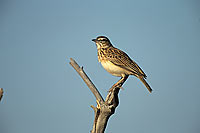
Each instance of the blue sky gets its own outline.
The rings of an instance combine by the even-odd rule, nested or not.
[[[128,0],[122,1],[104,0],[100,1],[94,0],[59,0],[55,1],[51,0],[36,0],[32,1],[28,0],[0,0],[0,87],[4,88],[5,93],[2,101],[0,104],[0,129],[2,133],[44,133],[89,132],[92,128],[94,114],[89,105],[96,105],[94,97],[82,80],[69,64],[69,58],[73,58],[82,66],[104,97],[106,96],[108,90],[119,78],[113,76],[106,72],[98,62],[96,45],[90,40],[100,35],[104,35],[109,37],[114,46],[127,52],[129,56],[138,63],[147,75],[147,80],[154,90],[151,95],[138,79],[132,76],[127,81],[123,87],[125,90],[120,91],[120,103],[115,113],[110,119],[105,132],[120,133],[124,132],[129,133],[135,132],[140,133],[199,133],[200,129],[199,125],[200,121],[200,89],[199,85],[200,65],[199,59],[200,55],[200,2],[197,0],[154,0],[150,1],[146,0]]]

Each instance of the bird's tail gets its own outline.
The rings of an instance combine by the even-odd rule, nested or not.
[[[140,76],[139,78],[148,90],[151,94],[152,90],[150,86],[146,81],[147,80],[143,79],[145,78]]]

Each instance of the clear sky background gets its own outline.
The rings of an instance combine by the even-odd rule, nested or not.
[[[114,46],[127,52],[129,56],[138,63],[148,76],[147,80],[154,90],[150,95],[147,90],[137,78],[131,76],[123,86],[125,90],[120,91],[120,103],[116,110],[116,112],[110,119],[105,132],[110,133],[200,133],[200,127],[200,51],[200,2],[195,0],[114,0],[21,0],[0,0],[0,87],[4,88],[5,93],[0,105],[0,133],[85,133],[91,131],[94,118],[94,113],[90,105],[96,105],[94,97],[83,81],[69,64],[70,57],[74,58],[84,69],[105,98],[108,89],[120,78],[113,76],[106,72],[98,62],[96,45],[90,40],[100,35],[104,35],[109,37]]]

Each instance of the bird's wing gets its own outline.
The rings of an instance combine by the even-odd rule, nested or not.
[[[124,52],[116,48],[112,49],[111,49],[107,52],[109,52],[110,58],[108,56],[107,59],[114,64],[123,68],[134,73],[134,75],[140,76],[144,76],[142,77],[146,78],[146,75],[140,67]],[[114,59],[113,57],[114,55]],[[118,54],[115,54],[116,53]]]

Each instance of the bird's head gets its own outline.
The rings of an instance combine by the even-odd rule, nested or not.
[[[97,49],[102,48],[107,48],[112,46],[112,45],[110,41],[107,37],[103,36],[99,36],[95,39],[92,39],[92,41],[94,41],[96,43]]]

